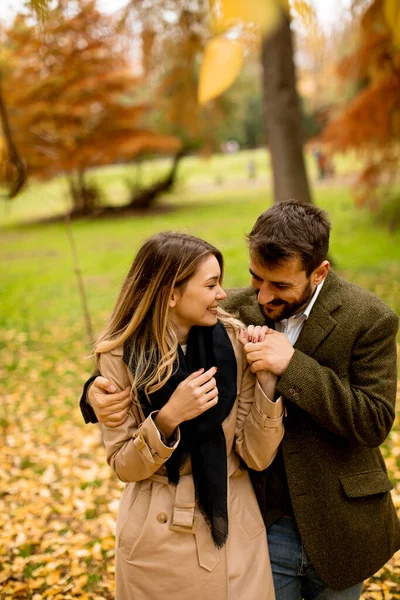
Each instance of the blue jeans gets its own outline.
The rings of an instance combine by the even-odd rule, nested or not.
[[[276,600],[359,600],[361,594],[363,582],[345,590],[340,591],[332,590],[319,578],[307,556],[294,520],[286,518],[281,518],[268,528],[268,543],[276,596]]]

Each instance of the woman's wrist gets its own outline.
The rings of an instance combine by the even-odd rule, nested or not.
[[[261,371],[257,373],[257,379],[263,391],[268,398],[272,400],[274,399],[275,388],[277,379],[277,376],[268,371]]]
[[[154,420],[157,427],[162,433],[166,439],[169,439],[180,424],[174,416],[170,414],[170,413],[166,404],[158,413]]]

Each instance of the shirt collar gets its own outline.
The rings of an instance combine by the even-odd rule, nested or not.
[[[292,319],[297,319],[301,317],[304,317],[306,321],[307,320],[315,303],[324,283],[325,279],[325,277],[321,282],[316,288],[315,291],[306,307],[304,310],[297,314],[293,315]]]

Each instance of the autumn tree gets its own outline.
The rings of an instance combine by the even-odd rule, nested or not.
[[[80,0],[73,3],[60,0],[55,8],[49,10],[40,27],[28,16],[18,15],[6,34],[0,57],[0,69],[2,73],[2,99],[7,109],[9,129],[12,133],[13,142],[24,162],[28,175],[40,179],[48,179],[60,174],[66,174],[69,182],[74,212],[81,214],[93,210],[97,199],[97,190],[85,179],[88,169],[117,162],[128,162],[144,152],[167,151],[178,151],[181,143],[175,138],[159,135],[142,126],[149,106],[135,102],[135,91],[139,84],[138,76],[134,76],[124,33],[109,16],[105,16],[97,10],[95,0]],[[13,160],[7,144],[1,165],[6,167]],[[3,178],[11,171],[3,169]]]
[[[163,118],[173,124],[182,137],[194,137],[201,128],[208,135],[216,130],[215,122],[227,108],[215,106],[220,93],[208,98],[204,110],[200,111],[195,98],[195,90],[198,74],[199,53],[207,55],[212,44],[214,57],[222,63],[222,71],[214,80],[225,79],[230,69],[220,57],[222,46],[234,48],[235,40],[218,31],[218,40],[210,40],[210,14],[226,14],[225,29],[229,28],[227,22],[233,18],[236,38],[239,30],[240,43],[245,39],[243,22],[262,20],[267,27],[262,47],[264,123],[273,165],[274,199],[279,200],[295,197],[304,202],[311,202],[311,196],[304,162],[303,149],[304,136],[302,115],[296,84],[296,75],[293,54],[293,34],[290,21],[288,0],[254,0],[250,3],[240,2],[236,0],[193,0],[131,0],[125,11],[125,16],[129,14],[141,26],[136,28],[143,40],[143,67],[149,73],[149,65],[155,82],[155,97],[166,100]],[[310,4],[303,0],[291,0],[291,13],[311,12]],[[281,17],[278,27],[272,34],[270,23],[277,21],[277,14]],[[155,63],[150,59],[157,56]]]
[[[355,150],[365,165],[356,184],[356,196],[359,204],[366,205],[375,210],[389,202],[388,210],[392,212],[392,227],[400,223],[400,210],[398,197],[392,197],[400,159],[400,15],[400,2],[396,0],[374,0],[363,3],[361,13],[356,22],[357,29],[353,31],[353,37],[356,41],[355,46],[339,63],[338,73],[345,82],[352,82],[354,91],[350,100],[340,107],[324,132],[323,140],[331,146],[332,150],[345,151]]]

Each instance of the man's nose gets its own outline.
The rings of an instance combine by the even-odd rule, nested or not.
[[[275,298],[274,294],[270,288],[264,282],[260,288],[258,296],[258,302],[262,305],[264,305],[270,303]]]

